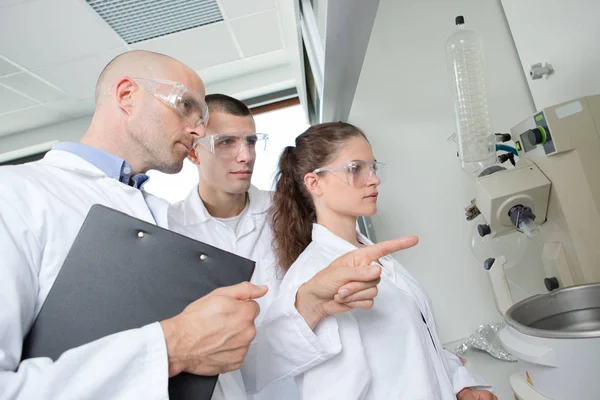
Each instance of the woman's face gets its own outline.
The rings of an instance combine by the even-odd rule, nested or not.
[[[357,217],[362,216],[372,216],[377,210],[378,185],[382,182],[375,172],[371,173],[373,165],[360,162],[373,162],[375,159],[370,144],[361,136],[348,140],[340,149],[332,160],[324,167],[325,171],[318,173],[319,199],[314,199],[323,207],[340,215]]]

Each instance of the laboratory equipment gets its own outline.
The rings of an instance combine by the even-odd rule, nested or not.
[[[507,311],[506,316],[507,327],[499,332],[499,338],[505,348],[513,355],[521,360],[521,372],[510,377],[512,389],[519,400],[553,399],[558,400],[585,399],[598,399],[600,392],[600,381],[598,377],[598,367],[600,367],[600,283],[586,285],[572,286],[529,298],[516,304]]]
[[[496,163],[495,136],[492,130],[488,110],[484,68],[484,57],[482,40],[475,32],[464,27],[465,18],[459,15],[456,19],[457,31],[446,41],[446,54],[453,92],[459,153],[462,167],[469,176],[477,177],[482,170]]]
[[[517,399],[597,399],[600,388],[598,373],[600,363],[600,248],[600,95],[585,97],[543,109],[513,128],[511,134],[520,158],[513,169],[498,168],[477,178],[475,205],[485,221],[478,226],[481,237],[497,238],[518,230],[528,238],[540,233],[543,241],[541,267],[547,292],[515,303],[504,273],[505,257],[492,257],[484,263],[489,274],[498,308],[506,315],[507,327],[498,334],[506,349],[521,360],[521,373],[511,376],[511,385]],[[510,272],[523,274],[536,265],[522,265]]]

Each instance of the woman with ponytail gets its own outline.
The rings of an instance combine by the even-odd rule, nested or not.
[[[496,398],[488,390],[477,390],[488,386],[485,382],[468,371],[456,356],[442,348],[427,295],[415,279],[389,255],[378,259],[382,270],[380,284],[373,290],[379,293],[371,310],[354,309],[344,313],[328,315],[314,327],[315,332],[327,331],[331,342],[338,345],[339,351],[335,356],[322,360],[305,372],[295,377],[302,399],[365,399],[448,400],[453,399],[490,400]],[[384,178],[385,164],[375,160],[371,147],[364,133],[352,125],[339,122],[313,126],[297,138],[295,147],[287,147],[280,158],[278,179],[271,209],[271,224],[274,237],[274,248],[278,263],[286,272],[279,290],[279,299],[289,301],[291,293],[300,293],[301,288],[335,259],[349,252],[373,244],[355,229],[358,216],[372,216],[377,210],[378,187]],[[277,306],[271,306],[265,316],[266,320],[277,317]],[[360,296],[352,295],[339,302],[360,302]]]

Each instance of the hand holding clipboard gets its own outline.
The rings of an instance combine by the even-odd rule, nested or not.
[[[248,345],[255,335],[254,321],[260,310],[257,303],[251,300],[262,297],[267,293],[268,287],[264,286],[258,286],[245,282],[236,285],[217,289],[208,295],[187,306],[181,314],[161,322],[165,336],[169,358],[169,377],[185,372],[197,375],[213,375],[241,368],[244,358],[248,351]],[[200,341],[194,342],[179,339],[197,336],[199,331],[207,338],[229,338],[224,346],[227,350],[215,350],[212,341]]]
[[[210,400],[219,374],[239,366],[247,348],[255,333],[254,322],[259,307],[250,299],[262,296],[267,290],[248,283],[254,271],[254,262],[103,206],[94,205],[90,210],[35,321],[24,342],[22,359],[46,357],[56,360],[66,351],[119,332],[137,328],[160,321],[166,336],[170,362],[169,397],[175,400]]]

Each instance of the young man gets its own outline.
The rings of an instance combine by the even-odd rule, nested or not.
[[[256,267],[252,282],[262,282],[269,287],[269,292],[259,304],[264,311],[276,294],[282,274],[277,268],[271,246],[272,238],[268,220],[268,214],[271,202],[271,193],[259,190],[250,184],[257,154],[264,150],[268,139],[263,133],[257,133],[253,117],[247,106],[237,99],[221,94],[210,94],[205,99],[211,115],[206,137],[197,141],[188,158],[197,166],[199,173],[199,183],[184,201],[173,205],[169,211],[169,228],[211,245],[255,261]],[[246,388],[238,371],[225,375],[221,375],[214,398],[246,399]],[[284,398],[292,400],[297,396],[292,381],[271,386],[260,394],[260,398]]]
[[[210,114],[206,138],[198,139],[187,158],[197,166],[199,173],[199,182],[185,200],[171,206],[169,213],[169,224],[170,228],[211,245],[256,261],[255,279],[266,282],[277,281],[277,272],[271,247],[271,234],[268,224],[268,212],[270,205],[270,193],[261,191],[250,184],[257,153],[264,148],[267,140],[266,135],[256,132],[254,120],[247,106],[239,100],[220,94],[206,95],[206,101]],[[275,294],[271,291],[265,296],[272,296]]]

